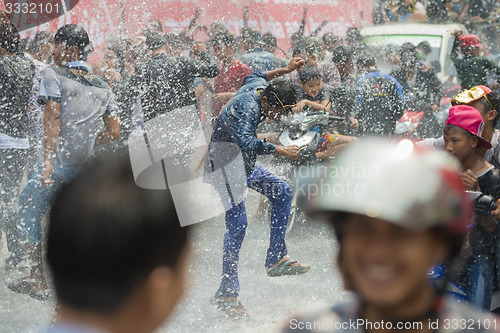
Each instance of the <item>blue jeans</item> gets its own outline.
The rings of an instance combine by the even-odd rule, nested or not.
[[[289,217],[292,198],[292,191],[290,186],[280,178],[267,170],[261,166],[257,165],[252,173],[247,180],[247,186],[266,196],[271,201],[271,223],[270,242],[265,263],[266,269],[274,265],[287,255],[287,250],[285,242],[285,235]],[[234,206],[226,212],[225,218],[226,224],[226,229],[224,237],[223,264],[223,272],[221,284],[215,295],[217,297],[237,297],[240,291],[237,269],[239,257],[239,253],[245,235],[247,224],[247,218],[245,204],[244,202]]]
[[[56,192],[64,182],[62,178],[55,173],[50,177],[55,181],[51,186],[47,187],[42,184],[40,178],[41,172],[41,168],[33,168],[28,174],[28,181],[19,197],[19,210],[17,226],[19,237],[21,242],[28,245],[39,245],[42,241],[42,220],[45,213],[50,206]]]
[[[469,286],[469,303],[478,308],[485,310],[489,312],[490,308],[494,284],[495,268],[495,254],[487,255],[479,255],[473,254],[470,259],[469,270],[470,285]]]

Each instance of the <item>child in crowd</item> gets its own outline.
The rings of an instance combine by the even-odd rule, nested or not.
[[[497,199],[500,197],[500,170],[496,169],[484,159],[484,149],[491,149],[491,144],[482,137],[484,123],[479,111],[468,105],[459,105],[451,108],[444,129],[444,139],[445,149],[459,160],[464,171],[461,175],[462,183],[467,190],[480,191]],[[469,236],[469,240],[472,251],[467,267],[470,279],[469,286],[470,303],[485,310],[489,310],[494,285],[495,267],[495,251],[496,236],[499,229],[491,215],[476,215]]]

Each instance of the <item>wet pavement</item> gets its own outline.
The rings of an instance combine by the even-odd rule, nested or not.
[[[344,292],[342,282],[334,264],[337,247],[333,233],[328,226],[310,221],[299,222],[287,236],[286,240],[290,258],[311,265],[310,271],[300,276],[268,277],[265,273],[264,262],[269,239],[269,228],[267,219],[251,219],[255,214],[260,196],[256,192],[250,191],[247,203],[250,219],[245,240],[241,249],[239,271],[241,291],[240,300],[249,312],[251,317],[240,319],[229,318],[208,302],[218,288],[222,266],[222,241],[224,230],[224,220],[222,216],[193,226],[193,246],[189,290],[175,312],[158,332],[278,332],[292,314],[303,309],[314,307],[327,307],[348,297],[348,293]],[[0,333],[19,332],[33,332],[50,324],[54,313],[54,300],[41,302],[24,295],[16,294],[7,288],[6,281],[20,273],[6,272],[0,268],[0,278],[3,282],[0,286]],[[0,259],[2,263],[7,255],[5,241],[0,249]]]

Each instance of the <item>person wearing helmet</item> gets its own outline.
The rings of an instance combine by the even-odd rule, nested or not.
[[[467,329],[475,329],[479,332],[491,331],[491,326],[487,331],[481,323],[495,320],[488,314],[483,314],[444,296],[444,288],[435,288],[428,279],[426,270],[438,263],[451,263],[455,261],[461,248],[467,224],[471,217],[471,206],[460,179],[456,162],[449,154],[416,146],[409,139],[398,142],[378,138],[353,144],[342,153],[331,167],[330,176],[318,183],[321,187],[319,194],[308,201],[308,209],[311,215],[328,222],[334,227],[340,247],[337,258],[337,263],[347,289],[354,292],[355,298],[349,302],[318,312],[292,318],[286,324],[284,332],[309,332],[319,330],[323,332],[438,332],[452,329],[451,323],[463,320],[471,320]],[[463,328],[455,327],[454,332],[466,332]],[[343,169],[342,177],[333,177]]]
[[[482,137],[484,123],[479,111],[470,106],[458,105],[451,108],[444,129],[444,139],[446,151],[453,155],[459,160],[464,171],[461,175],[462,183],[467,190],[480,191],[496,199],[500,198],[500,170],[496,169],[484,159],[484,149],[491,149],[491,144]],[[500,231],[491,215],[475,214],[472,227],[469,237],[470,246],[472,250],[472,254],[467,263],[467,270],[469,274],[469,303],[486,310],[490,309],[494,284],[495,268],[496,240]]]

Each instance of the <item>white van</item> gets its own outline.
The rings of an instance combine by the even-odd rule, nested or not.
[[[416,46],[423,41],[428,41],[433,51],[427,57],[427,62],[438,60],[440,64],[441,69],[437,74],[438,78],[444,83],[452,72],[451,67],[452,63],[451,56],[451,52],[455,37],[451,34],[457,30],[463,31],[463,33],[467,33],[467,29],[462,24],[429,24],[425,23],[413,24],[389,24],[372,26],[360,29],[361,34],[366,44],[371,48],[378,49],[390,44],[400,46],[406,42],[410,42]]]

